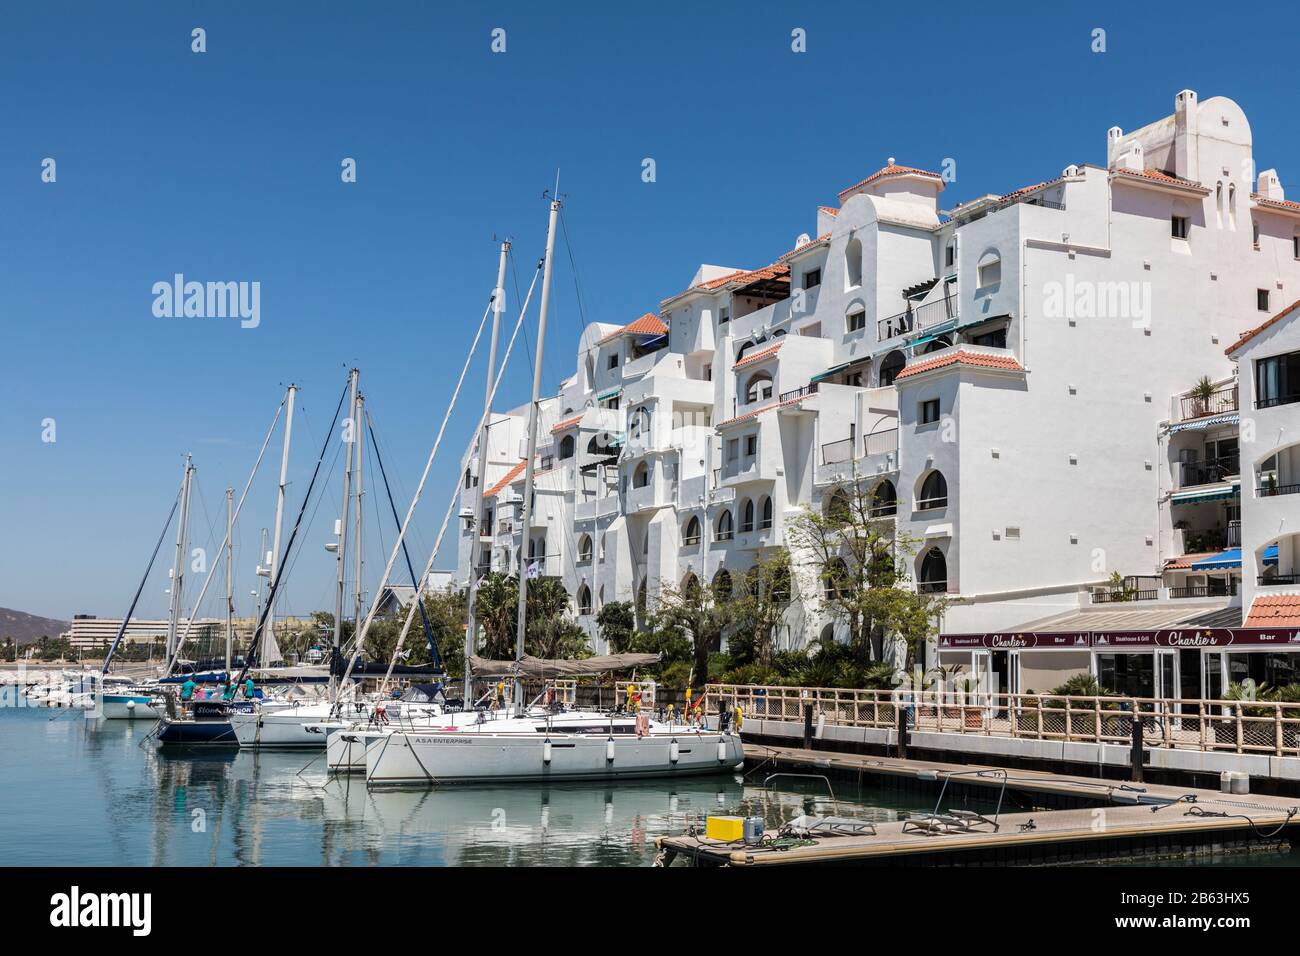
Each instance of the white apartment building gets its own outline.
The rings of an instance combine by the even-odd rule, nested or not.
[[[1235,367],[1225,348],[1300,290],[1300,204],[1287,201],[1273,169],[1255,175],[1250,125],[1234,101],[1176,95],[1173,114],[1131,132],[1107,131],[1105,164],[1070,164],[1036,184],[943,207],[952,185],[936,173],[890,161],[816,211],[816,231],[798,236],[793,249],[757,270],[701,265],[687,287],[629,325],[593,323],[582,333],[573,375],[543,404],[532,528],[520,528],[527,407],[492,418],[482,516],[474,516],[476,453],[466,457],[458,577],[468,581],[471,565],[514,570],[522,557],[565,582],[580,621],[595,638],[594,614],[608,600],[653,600],[660,586],[742,573],[767,551],[786,546],[786,522],[845,481],[867,482],[883,517],[920,544],[912,570],[915,587],[946,592],[952,601],[927,660],[966,660],[1013,690],[1048,687],[1069,671],[1090,668],[1131,686],[1173,691],[1205,682],[1205,666],[1188,658],[1166,666],[1153,649],[1118,650],[1114,638],[1094,648],[1091,634],[1191,625],[1239,627],[1249,586],[1190,567],[1165,571],[1200,545],[1210,557],[1228,548],[1244,521],[1239,478],[1224,471],[1238,453],[1236,420],[1187,429],[1179,398],[1204,377],[1230,390]],[[785,648],[837,631],[815,593],[799,593],[779,637]],[[1146,619],[1107,600],[1114,571],[1137,585]],[[1296,405],[1269,409],[1296,430]]]
[[[69,629],[59,636],[68,640],[71,646],[80,650],[107,649],[115,638],[122,623],[121,619],[102,618],[86,614],[76,614],[70,624]],[[165,642],[168,629],[167,619],[155,620],[132,619],[128,624],[123,636],[123,644],[148,644]],[[197,641],[213,640],[224,633],[224,622],[208,619],[196,620],[190,631],[191,639]],[[177,627],[182,633],[189,622],[182,618]]]

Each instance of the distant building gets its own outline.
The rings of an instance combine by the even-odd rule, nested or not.
[[[107,648],[115,638],[122,622],[119,618],[103,618],[86,614],[77,614],[67,630],[59,636],[67,639],[72,647],[79,649]],[[145,644],[165,642],[168,628],[168,620],[146,620],[136,619],[130,621],[123,637],[123,644]],[[190,641],[204,641],[216,638],[224,633],[224,623],[213,619],[196,621],[190,631]],[[182,619],[178,625],[178,634],[184,633],[188,620]]]
[[[415,597],[415,586],[391,584],[382,589],[376,603],[376,615],[381,617],[395,614],[401,607],[408,606]],[[429,573],[426,584],[426,593],[448,592],[455,587],[455,572],[448,570],[434,570]]]

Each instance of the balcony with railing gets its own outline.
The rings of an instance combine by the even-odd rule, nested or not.
[[[1239,395],[1237,385],[1233,383],[1219,386],[1209,393],[1187,393],[1178,398],[1178,421],[1183,422],[1205,417],[1239,410]]]
[[[1179,462],[1179,488],[1184,489],[1223,482],[1240,475],[1240,461],[1239,454],[1196,461]]]
[[[958,319],[958,302],[954,295],[913,307],[909,307],[906,311],[878,320],[878,341],[883,342],[898,336],[926,330]]]

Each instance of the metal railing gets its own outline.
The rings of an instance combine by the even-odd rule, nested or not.
[[[1259,586],[1291,586],[1300,584],[1300,573],[1261,575],[1256,579]]]
[[[1224,481],[1228,478],[1240,474],[1240,456],[1225,456],[1200,461],[1180,462],[1180,489],[1200,485],[1211,484]]]
[[[898,449],[898,428],[877,432],[864,436],[864,455],[869,456],[896,453]]]
[[[706,713],[717,713],[720,708],[742,707],[744,718],[796,722],[801,736],[806,706],[828,726],[897,730],[899,707],[908,709],[913,732],[1130,745],[1134,720],[1142,721],[1144,743],[1147,747],[1300,757],[1300,704],[1265,701],[1238,701],[1135,697],[1082,697],[1047,694],[1014,694],[942,689],[919,691],[908,689],[878,690],[718,684],[706,686]]]
[[[1236,383],[1219,387],[1208,396],[1183,395],[1180,399],[1180,421],[1186,421],[1215,414],[1239,410],[1239,393]]]
[[[814,382],[800,388],[780,393],[779,396],[779,401],[783,402],[807,396],[818,392],[819,383]]]
[[[841,463],[852,459],[855,441],[851,437],[836,441],[822,444],[822,464],[828,464]]]
[[[1176,599],[1235,596],[1236,590],[1235,579],[1230,578],[1228,583],[1221,585],[1194,585],[1170,588],[1168,593],[1171,599]]]
[[[897,336],[912,332],[918,332],[958,318],[959,314],[957,298],[949,296],[913,308],[909,307],[906,311],[878,320],[878,341],[884,341]]]
[[[1254,404],[1256,409],[1262,409],[1274,407],[1287,404],[1300,403],[1300,392],[1284,395],[1272,396],[1256,400]]]
[[[1093,590],[1091,597],[1091,603],[1095,604],[1110,603],[1125,603],[1129,601],[1158,600],[1159,596],[1159,589],[1142,589],[1126,592],[1122,589],[1112,589],[1108,590]]]
[[[1300,484],[1288,484],[1284,485],[1272,484],[1265,484],[1257,487],[1257,497],[1267,497],[1296,494],[1300,492]]]

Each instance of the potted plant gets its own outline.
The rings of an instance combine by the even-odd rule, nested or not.
[[[960,708],[948,704],[956,696],[953,692],[963,671],[962,665],[939,665],[932,670],[935,700],[943,704],[943,716],[947,718],[958,718],[960,714]],[[929,711],[930,716],[934,714],[935,708],[931,707]]]
[[[1193,417],[1203,416],[1208,413],[1210,401],[1215,391],[1215,385],[1209,377],[1203,375],[1188,393],[1193,403]]]

